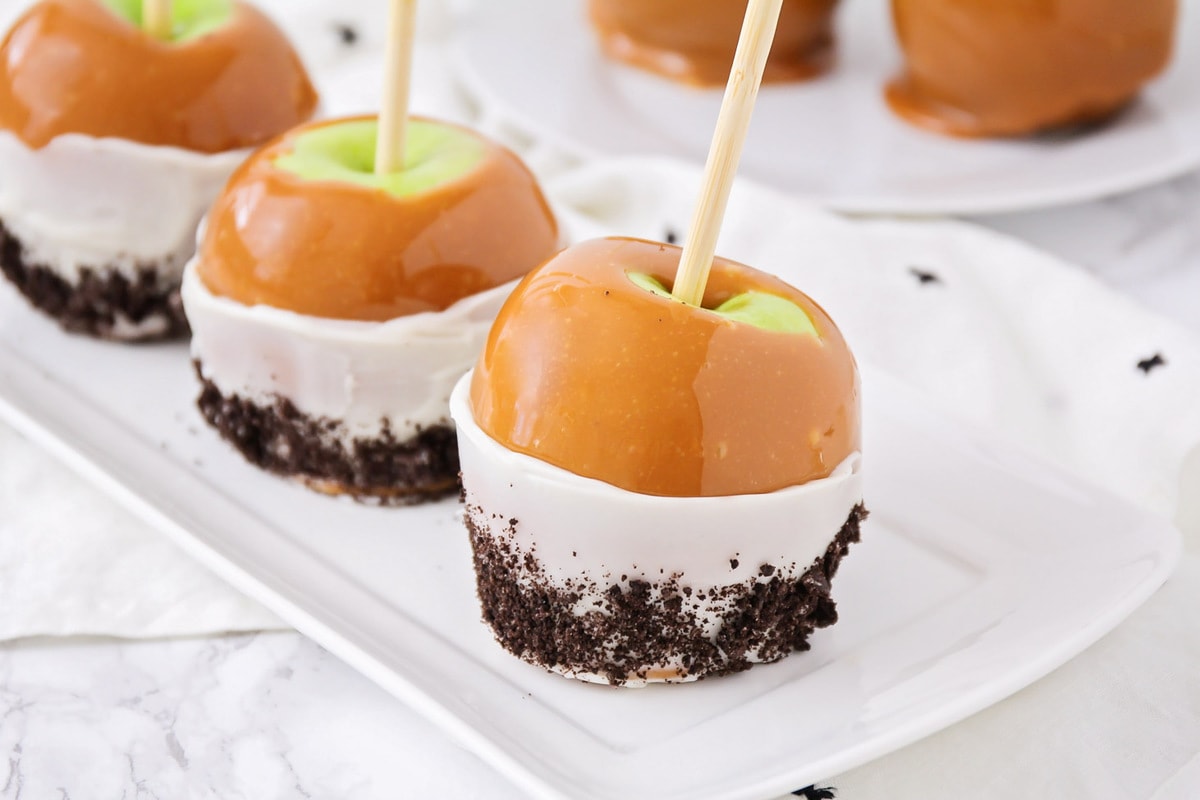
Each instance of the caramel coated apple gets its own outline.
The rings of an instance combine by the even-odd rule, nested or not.
[[[318,99],[301,62],[280,30],[262,12],[237,0],[177,0],[175,13],[180,25],[172,40],[156,40],[134,23],[141,7],[137,0],[40,0],[17,21],[0,46],[0,127],[16,133],[29,147],[40,148],[56,136],[71,133],[120,138],[151,145],[170,145],[206,154],[256,146],[311,117]]]
[[[682,497],[765,493],[826,477],[860,447],[859,382],[856,364],[839,330],[815,301],[776,278],[725,258],[715,260],[702,307],[690,306],[648,290],[643,274],[669,285],[680,259],[680,248],[635,239],[601,239],[571,247],[528,275],[502,309],[474,372],[470,396],[474,419],[482,430],[502,445],[580,475],[643,494]],[[794,331],[771,330],[732,318],[746,293],[765,295],[803,321]]]
[[[892,0],[893,19],[907,61],[903,72],[887,87],[886,98],[892,109],[906,120],[937,132],[961,136],[1001,136],[1026,134],[1054,127],[1102,120],[1129,102],[1143,85],[1163,70],[1171,58],[1178,0],[897,0]]]
[[[747,0],[589,0],[590,17],[606,53],[613,58],[689,84],[701,86],[724,86],[729,74],[747,4]],[[831,66],[834,51],[833,14],[837,0],[784,0],[772,51],[764,75],[764,82],[804,80],[825,72]]]
[[[373,116],[315,123],[295,129],[258,151],[235,174],[210,212],[198,259],[198,273],[209,291],[249,306],[261,304],[316,317],[377,322],[420,312],[443,310],[460,299],[516,279],[560,249],[556,220],[531,173],[513,153],[472,131],[451,124],[420,119],[410,120],[405,169],[390,175],[374,175],[373,162],[377,124]]]

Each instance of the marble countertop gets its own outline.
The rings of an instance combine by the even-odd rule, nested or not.
[[[164,641],[26,640],[0,645],[0,798],[259,798],[486,797],[495,800],[522,796],[498,774],[397,701],[297,633],[272,633]],[[1041,212],[977,218],[976,222],[1025,240],[1068,259],[1151,308],[1200,334],[1200,173],[1117,198]]]

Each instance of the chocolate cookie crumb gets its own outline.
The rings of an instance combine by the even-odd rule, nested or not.
[[[537,560],[516,546],[513,528],[496,537],[488,531],[486,511],[470,503],[469,487],[465,521],[470,536],[483,615],[501,645],[523,659],[550,669],[598,675],[615,685],[646,678],[646,665],[670,663],[681,665],[677,679],[710,677],[742,671],[757,663],[768,663],[809,648],[808,638],[815,629],[830,626],[837,620],[836,606],[830,595],[830,583],[851,544],[860,540],[860,525],[868,514],[862,504],[855,506],[827,549],[801,576],[788,578],[775,571],[729,585],[714,587],[703,593],[681,583],[679,575],[657,582],[634,579],[603,585],[568,580],[565,584],[549,581]],[[696,610],[700,601],[719,609],[720,621],[715,636],[706,630]],[[581,611],[589,602],[598,607]]]
[[[1151,357],[1141,360],[1137,364],[1137,368],[1142,371],[1145,375],[1148,375],[1155,369],[1166,365],[1166,361],[1161,353],[1156,353]]]
[[[78,283],[73,285],[48,266],[29,262],[25,246],[0,222],[0,271],[34,307],[53,318],[67,331],[105,339],[139,342],[180,338],[189,333],[177,283],[162,281],[160,264],[138,264],[132,278],[111,266],[81,269]]]
[[[344,23],[335,23],[333,27],[338,37],[342,44],[348,47],[354,45],[358,42],[359,36],[357,29],[352,25]]]
[[[942,282],[940,277],[936,273],[913,266],[909,268],[909,272],[917,279],[920,285],[939,284]]]
[[[447,496],[458,491],[459,460],[455,430],[447,423],[421,429],[416,436],[404,441],[397,440],[386,424],[379,436],[371,439],[355,439],[349,447],[343,442],[338,421],[304,415],[289,399],[278,397],[267,407],[236,395],[224,396],[214,383],[204,377],[201,363],[193,362],[203,388],[196,404],[206,420],[252,464],[275,474],[302,480],[316,490],[332,494],[346,494],[359,501],[385,505],[410,505]]]

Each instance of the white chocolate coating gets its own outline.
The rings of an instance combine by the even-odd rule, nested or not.
[[[628,585],[629,579],[653,583],[671,577],[698,591],[767,579],[758,572],[764,564],[776,568],[772,574],[786,579],[800,577],[826,550],[862,497],[861,454],[852,454],[827,478],[770,493],[719,497],[676,498],[636,494],[502,447],[476,424],[469,402],[470,372],[456,385],[450,404],[457,431],[467,510],[483,509],[472,518],[494,537],[504,538],[521,553],[533,553],[540,567],[538,577],[564,587],[567,580],[595,586],[589,597],[586,592],[576,607],[576,614],[604,606],[604,592],[613,584]],[[716,636],[720,607],[698,599],[691,606],[707,633]],[[607,684],[605,676],[556,668],[571,677]],[[673,673],[679,666],[660,663],[652,672]],[[631,678],[627,686],[645,683]]]
[[[386,424],[395,438],[404,440],[435,424],[449,424],[448,400],[457,380],[472,366],[484,344],[491,324],[515,282],[468,297],[441,312],[425,312],[382,322],[347,321],[314,317],[263,305],[249,306],[212,294],[198,276],[195,259],[185,270],[181,297],[193,332],[191,356],[201,362],[204,375],[225,395],[236,395],[269,406],[276,396],[286,398],[306,415],[340,422],[339,434],[347,445],[356,438],[376,438]]]
[[[115,138],[97,138],[80,134],[59,135],[40,150],[31,148],[10,131],[0,131],[0,220],[24,244],[26,262],[50,268],[69,283],[77,284],[82,267],[104,272],[111,268],[133,277],[139,265],[158,265],[159,277],[166,287],[175,285],[194,250],[197,225],[234,170],[243,162],[249,150],[205,154],[172,147],[152,146]]]

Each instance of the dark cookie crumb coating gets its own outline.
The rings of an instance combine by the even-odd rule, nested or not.
[[[206,420],[254,466],[287,477],[300,479],[323,493],[348,495],[360,501],[385,505],[410,505],[451,495],[458,491],[459,458],[455,431],[448,423],[421,429],[415,437],[400,442],[386,425],[379,436],[369,439],[355,439],[350,447],[343,443],[340,421],[304,415],[290,400],[278,396],[269,407],[236,395],[226,396],[205,376],[199,361],[193,363],[203,388],[196,404]]]
[[[148,341],[181,338],[189,333],[176,280],[168,285],[161,280],[158,265],[139,265],[133,279],[113,268],[82,268],[78,284],[71,284],[46,265],[29,263],[24,245],[0,222],[0,271],[33,306],[53,318],[68,332],[124,341]],[[123,324],[127,326],[138,326],[140,332],[131,335],[121,329]]]
[[[616,686],[647,675],[648,665],[674,663],[683,665],[683,673],[671,679],[712,677],[746,670],[756,663],[768,663],[810,648],[808,639],[815,629],[832,625],[838,618],[830,583],[851,543],[858,542],[867,511],[861,503],[854,507],[826,551],[800,577],[787,578],[774,565],[761,565],[758,578],[702,591],[684,584],[679,574],[657,581],[625,580],[605,586],[580,582],[554,583],[545,576],[535,554],[519,550],[514,541],[519,519],[506,520],[504,533],[499,538],[488,533],[488,513],[468,502],[465,518],[473,549],[478,591],[484,617],[501,645],[519,657],[544,667],[600,675]],[[700,607],[720,608],[721,623],[715,639],[706,633],[696,612]],[[602,596],[602,607],[580,614],[574,609],[581,598]]]

